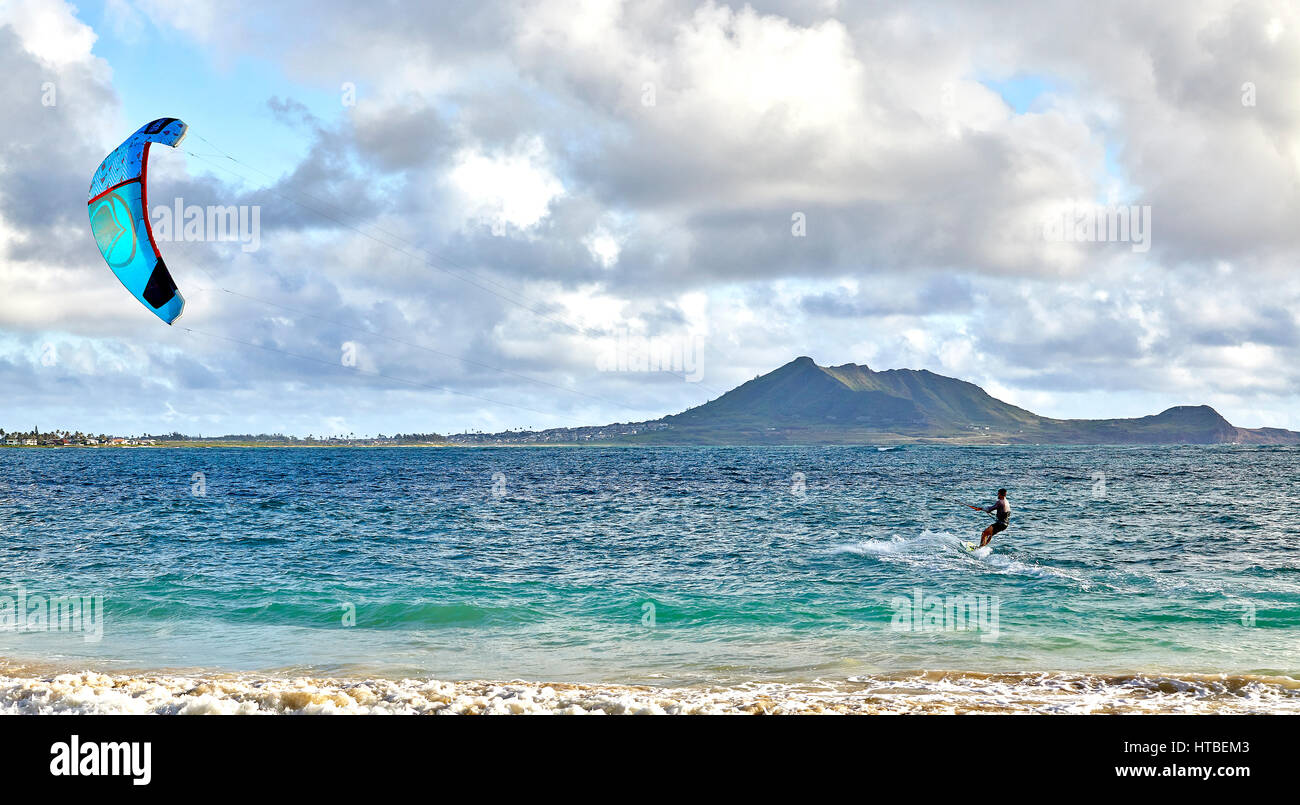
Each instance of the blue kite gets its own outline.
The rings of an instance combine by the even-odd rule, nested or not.
[[[156,246],[148,215],[147,174],[149,148],[154,142],[176,148],[187,134],[188,126],[176,118],[161,118],[144,125],[107,156],[96,171],[89,189],[88,212],[95,241],[109,267],[128,290],[157,316],[170,325],[182,314],[184,302]]]

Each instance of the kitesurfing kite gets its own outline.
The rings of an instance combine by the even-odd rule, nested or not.
[[[94,174],[89,190],[88,210],[93,236],[107,264],[126,288],[158,317],[170,325],[182,314],[184,302],[156,246],[148,215],[147,174],[149,147],[155,142],[176,148],[186,135],[188,126],[176,118],[161,118],[144,125],[107,156]]]

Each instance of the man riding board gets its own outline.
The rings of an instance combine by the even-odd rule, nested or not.
[[[992,536],[1008,528],[1011,508],[1007,496],[1007,489],[998,489],[997,501],[991,505],[980,509],[996,516],[996,521],[982,532],[979,547],[983,547],[991,541]]]

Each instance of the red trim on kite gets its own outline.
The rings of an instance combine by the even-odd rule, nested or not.
[[[128,184],[135,182],[141,182],[143,188],[143,173],[141,177],[133,178],[126,180],[106,189],[92,198],[87,202],[88,206],[110,193]]]
[[[160,253],[155,242],[150,220],[150,211],[147,198],[147,181],[146,183],[149,151],[151,142],[145,142],[141,158],[141,172],[140,176],[141,188],[141,198],[143,213],[143,222],[156,259],[160,259]]]

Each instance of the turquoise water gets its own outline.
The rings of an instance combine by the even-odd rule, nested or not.
[[[38,629],[0,631],[0,658],[72,668],[256,671],[693,684],[826,678],[938,668],[975,672],[1073,671],[1297,675],[1300,663],[1300,452],[1292,448],[1200,447],[906,447],[902,448],[166,449],[0,449],[0,596],[103,595],[103,639]],[[901,629],[900,611],[919,593],[923,601],[973,595],[998,614],[992,628]],[[986,556],[961,549],[988,521],[960,502],[989,503],[998,485],[1010,488],[1014,519]]]

